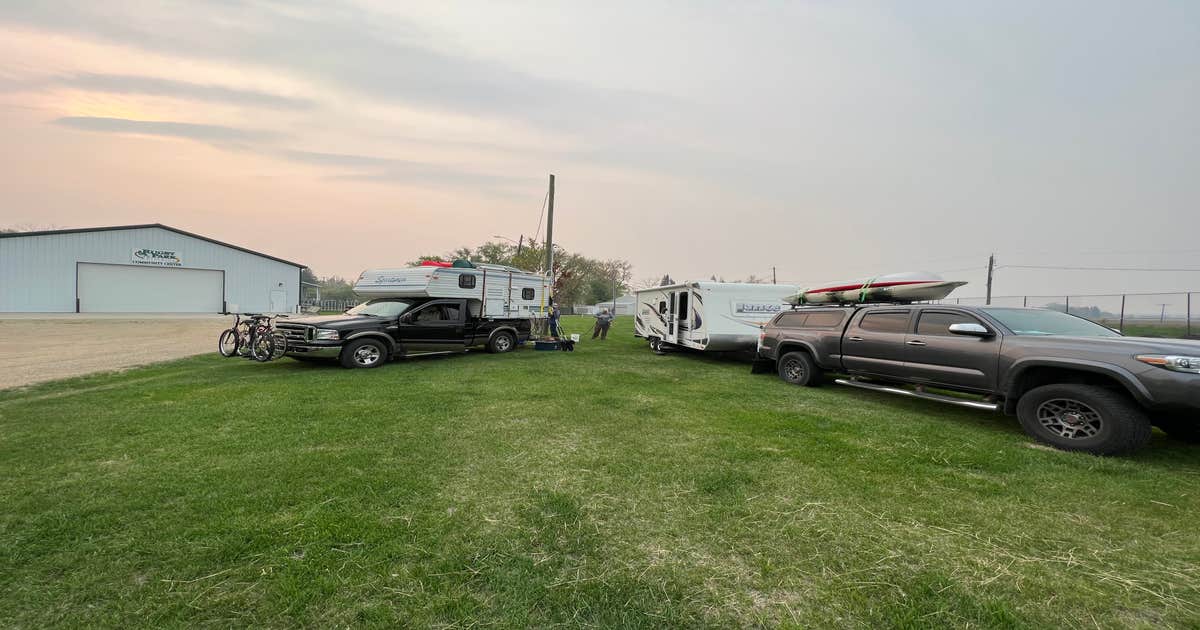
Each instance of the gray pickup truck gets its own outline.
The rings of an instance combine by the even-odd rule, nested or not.
[[[800,308],[778,314],[763,328],[757,351],[756,368],[772,367],[785,382],[810,386],[820,384],[826,371],[847,376],[836,380],[840,384],[1017,415],[1025,431],[1038,440],[1059,448],[1106,455],[1132,452],[1148,442],[1154,425],[1175,437],[1194,442],[1200,440],[1200,341],[1129,337],[1085,319],[1046,309],[891,304],[862,306]]]

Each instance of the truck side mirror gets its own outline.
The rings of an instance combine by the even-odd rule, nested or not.
[[[976,323],[957,323],[949,326],[948,331],[953,334],[957,335],[970,336],[982,338],[989,338],[995,335],[985,327]]]

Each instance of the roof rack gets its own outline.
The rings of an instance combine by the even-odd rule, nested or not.
[[[824,308],[849,308],[879,306],[902,306],[907,305],[931,303],[923,301],[871,301],[869,302],[852,302],[822,303],[790,304],[790,310],[794,310]]]

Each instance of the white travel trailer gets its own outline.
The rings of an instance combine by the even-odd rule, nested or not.
[[[546,317],[548,313],[549,281],[545,276],[505,266],[477,263],[470,267],[427,265],[395,269],[369,269],[360,274],[354,288],[355,294],[367,299],[397,297],[463,298],[480,301],[481,312],[477,316],[485,318]]]
[[[761,326],[787,306],[784,299],[797,293],[799,287],[787,285],[704,282],[692,282],[641,290],[636,293],[635,328],[637,336],[648,339],[652,348],[658,349],[664,346],[676,346],[709,351],[732,351],[753,350],[756,346]]]

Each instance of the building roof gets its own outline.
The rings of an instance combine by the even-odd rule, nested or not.
[[[616,300],[616,304],[631,304],[636,302],[636,294],[627,294],[618,297]],[[600,307],[612,306],[614,300],[610,299],[589,306]]]
[[[186,231],[159,223],[131,225],[39,231],[25,232],[0,233],[0,239],[5,238],[96,232],[156,228],[162,229],[219,245],[300,268],[307,268],[306,265],[290,261],[242,247]]]

